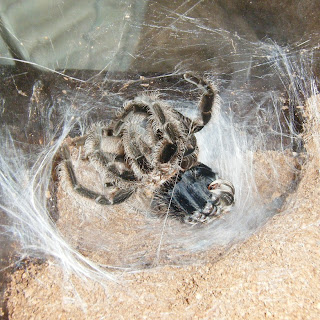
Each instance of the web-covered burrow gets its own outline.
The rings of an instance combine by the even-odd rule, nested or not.
[[[235,6],[232,11],[230,5],[210,4],[204,1],[163,3],[156,2],[143,2],[138,6],[124,2],[111,9],[101,2],[103,10],[94,11],[79,5],[77,15],[67,6],[54,7],[50,19],[58,17],[65,28],[40,31],[36,35],[25,27],[15,28],[17,43],[9,36],[7,20],[2,18],[7,28],[1,33],[9,50],[2,61],[14,62],[15,66],[3,66],[1,128],[1,207],[9,219],[2,227],[4,231],[19,243],[17,250],[19,257],[54,257],[66,271],[89,277],[109,277],[108,268],[122,268],[137,269],[155,265],[197,263],[215,259],[231,245],[243,241],[275,214],[280,212],[289,194],[294,192],[299,181],[300,169],[307,157],[304,150],[302,137],[305,105],[308,98],[318,93],[319,37],[307,23],[304,28],[279,32],[270,27],[261,40],[261,28],[253,28],[254,14],[239,15],[245,8]],[[220,112],[197,136],[200,153],[199,160],[233,183],[236,189],[236,203],[231,213],[208,225],[192,227],[171,219],[156,219],[135,210],[125,203],[121,206],[103,207],[74,195],[57,176],[58,150],[65,138],[84,134],[93,122],[110,120],[127,99],[131,99],[143,92],[154,92],[181,112],[191,117],[196,116],[199,91],[182,79],[185,71],[195,72],[211,80],[219,87],[222,103]],[[99,175],[80,156],[80,151],[75,148],[72,152],[75,167],[79,168],[81,182],[87,186],[104,190]],[[122,17],[116,21],[103,19],[101,15],[112,15],[109,10],[114,10],[114,17]],[[275,18],[265,9],[265,24]],[[82,17],[88,24],[78,22],[79,12],[88,12]],[[64,31],[68,21],[71,26],[67,35]],[[12,19],[13,13],[8,9],[6,17]]]

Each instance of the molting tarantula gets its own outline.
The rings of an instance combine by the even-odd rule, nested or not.
[[[155,95],[143,95],[125,103],[120,113],[107,125],[97,124],[92,127],[87,134],[74,140],[72,144],[84,146],[85,157],[100,174],[106,190],[104,194],[95,192],[83,186],[78,182],[67,144],[65,142],[61,149],[63,167],[70,185],[75,192],[102,205],[110,205],[122,203],[136,193],[137,197],[147,199],[152,211],[158,214],[168,214],[189,224],[207,223],[229,211],[234,202],[234,186],[228,181],[219,179],[217,174],[205,165],[197,161],[198,149],[195,133],[201,130],[210,120],[213,110],[219,108],[219,98],[217,90],[213,84],[190,73],[185,73],[184,79],[198,87],[202,93],[199,105],[200,115],[193,121],[174,109]]]

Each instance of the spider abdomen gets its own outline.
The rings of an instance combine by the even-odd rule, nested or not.
[[[200,163],[185,172],[181,172],[177,178],[169,183],[164,184],[161,191],[156,195],[152,204],[154,208],[160,208],[165,203],[170,203],[169,213],[179,219],[187,223],[193,224],[202,223],[208,223],[218,218],[229,211],[234,202],[234,189],[230,181],[218,179],[218,175],[205,165]],[[208,186],[219,184],[219,187],[212,191]]]

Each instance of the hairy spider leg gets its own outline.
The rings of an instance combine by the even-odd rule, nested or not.
[[[86,155],[97,171],[105,175],[104,179],[115,181],[114,183],[106,183],[105,187],[112,186],[118,186],[121,188],[126,188],[128,183],[134,185],[137,180],[132,170],[129,170],[125,163],[124,156],[124,152],[121,143],[121,138],[113,136],[112,130],[108,127],[104,127],[96,126],[87,136],[85,144]],[[103,149],[108,149],[110,152],[102,150],[102,137],[105,145]]]
[[[189,82],[197,86],[202,92],[199,105],[198,107],[200,111],[200,116],[195,120],[192,128],[192,132],[197,132],[201,130],[210,120],[212,116],[212,112],[218,112],[220,107],[220,98],[217,87],[208,81],[200,78],[195,75],[191,73],[184,73],[184,79]]]
[[[125,190],[119,189],[114,195],[112,199],[108,199],[105,195],[100,194],[82,186],[77,180],[73,165],[71,160],[70,151],[66,143],[61,146],[61,154],[69,180],[75,192],[86,198],[91,199],[98,203],[102,205],[112,205],[121,203],[128,199],[132,195],[134,191],[133,189],[129,190]]]
[[[122,138],[126,156],[134,165],[142,174],[148,174],[158,168],[158,164],[164,164],[174,162],[178,156],[182,154],[182,148],[184,144],[184,140],[182,141],[180,124],[178,119],[176,118],[175,113],[171,107],[148,96],[143,96],[127,103],[124,108],[123,112],[119,115],[114,127],[114,133]],[[146,135],[151,139],[147,143]],[[141,131],[140,136],[137,131]],[[150,155],[149,160],[146,155]]]
[[[146,155],[152,153],[152,147],[147,144],[141,137],[146,134],[154,138],[151,134],[150,130],[148,132],[148,117],[151,115],[150,110],[145,103],[133,100],[128,102],[124,107],[122,112],[117,117],[112,126],[114,135],[121,138],[124,149],[125,156],[127,160],[132,166],[133,170],[138,177],[144,174],[149,174],[153,169],[151,162],[148,159]],[[155,143],[155,139],[153,139],[153,143]]]

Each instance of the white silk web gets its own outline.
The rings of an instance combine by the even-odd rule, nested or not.
[[[65,4],[52,5],[49,21],[56,19],[60,28],[41,29],[35,34],[35,25],[16,25],[23,14],[4,4],[2,10],[2,32],[1,61],[3,69],[2,87],[9,91],[1,93],[0,171],[2,223],[1,232],[17,243],[16,254],[20,259],[53,257],[65,272],[95,279],[110,279],[114,277],[108,268],[140,269],[155,264],[180,264],[200,262],[213,257],[233,244],[244,240],[281,209],[288,194],[294,192],[299,179],[300,167],[305,157],[302,136],[303,113],[307,99],[318,94],[318,81],[316,74],[319,64],[319,38],[317,34],[306,34],[302,40],[293,39],[286,44],[279,45],[271,36],[261,39],[245,18],[238,17],[236,23],[226,17],[224,9],[219,3],[209,4],[203,1],[174,3],[140,1],[138,5],[127,1],[91,1],[79,4],[71,1],[70,7]],[[106,208],[91,215],[92,205],[81,204],[77,212],[83,224],[73,225],[74,221],[62,217],[69,209],[60,204],[59,213],[52,214],[59,202],[58,182],[52,180],[55,157],[65,137],[83,134],[92,122],[109,120],[118,108],[127,100],[142,92],[158,92],[162,98],[183,113],[191,117],[195,115],[199,92],[182,81],[185,70],[203,75],[218,84],[222,100],[221,110],[197,136],[200,153],[199,160],[233,183],[236,189],[236,205],[230,214],[208,225],[193,228],[174,222],[140,217],[138,213],[132,213],[131,224],[140,224],[133,229],[137,238],[132,238],[133,230],[125,229],[119,238],[112,229],[103,229],[103,223],[110,223],[109,215],[117,215],[116,209]],[[121,259],[104,257],[121,255]],[[127,244],[136,241],[136,245]],[[141,244],[150,242],[150,246]]]

